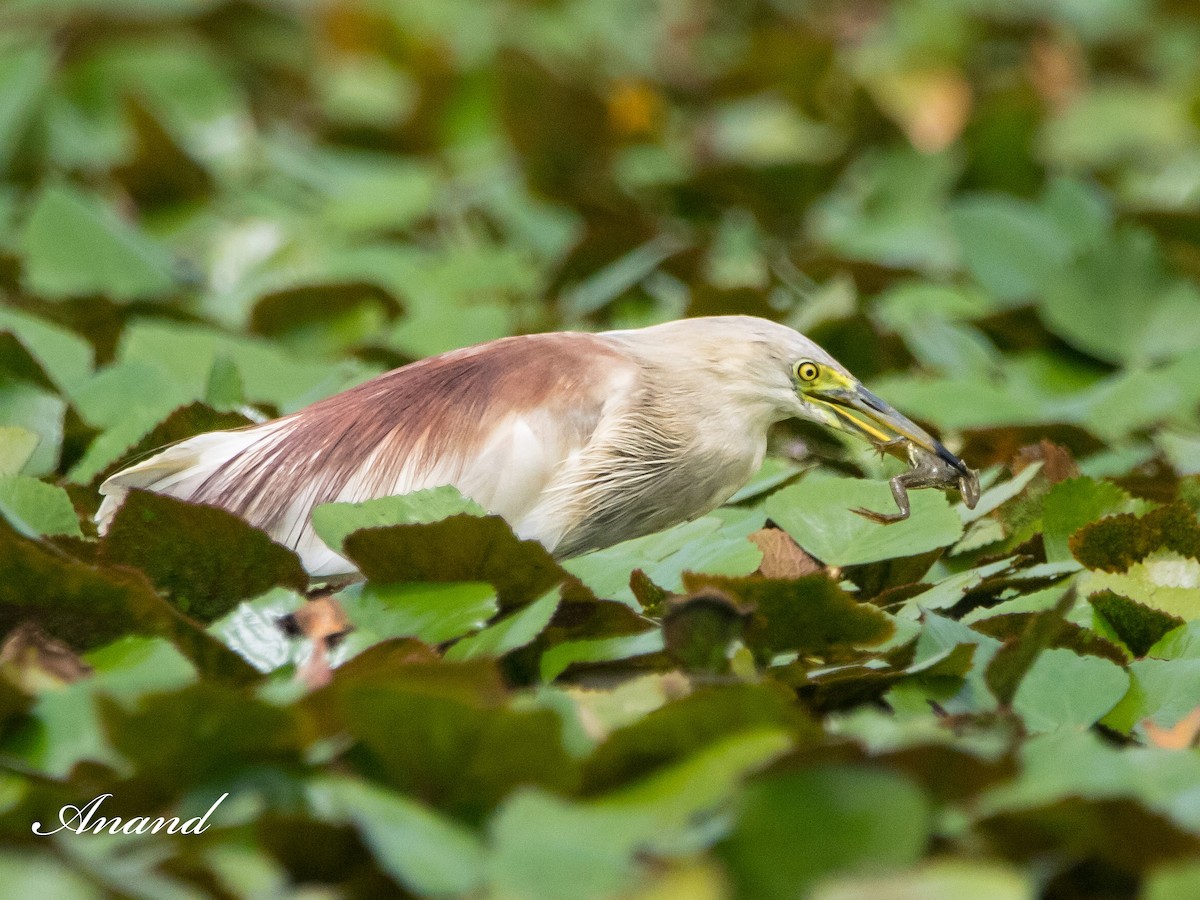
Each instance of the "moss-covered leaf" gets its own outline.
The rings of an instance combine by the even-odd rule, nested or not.
[[[296,554],[271,540],[269,536],[232,514],[218,508],[191,504],[163,495],[131,490],[113,519],[101,545],[101,557],[109,564],[141,569],[177,608],[203,621],[211,621],[230,611],[240,601],[260,594],[276,585],[305,590],[309,580]]]
[[[1175,503],[1151,511],[1142,516],[1123,514],[1092,523],[1078,531],[1070,540],[1070,548],[1075,557],[1087,567],[1107,572],[1122,572],[1156,551],[1162,549],[1200,560],[1200,524],[1194,511],[1182,503]]]
[[[804,654],[822,654],[851,646],[876,644],[885,640],[895,631],[890,617],[874,606],[857,601],[824,575],[812,575],[792,580],[764,578],[760,576],[729,578],[688,573],[684,580],[690,591],[715,589],[737,598],[750,613],[743,640],[764,659],[778,652],[795,651]]]
[[[564,572],[541,544],[517,538],[501,518],[458,514],[437,522],[368,528],[353,532],[344,541],[345,552],[369,580],[380,583],[483,581],[495,586],[501,609],[533,601],[555,585],[574,580]]]

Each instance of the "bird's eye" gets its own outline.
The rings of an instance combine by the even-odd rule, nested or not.
[[[796,363],[794,369],[796,376],[800,381],[809,382],[815,381],[819,374],[819,368],[813,361],[803,360]]]

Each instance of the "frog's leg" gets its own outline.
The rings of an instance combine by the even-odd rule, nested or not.
[[[911,510],[904,475],[893,476],[889,483],[892,494],[900,512],[890,514],[877,512],[860,507],[850,510],[853,512],[880,524],[892,524],[908,519]]]

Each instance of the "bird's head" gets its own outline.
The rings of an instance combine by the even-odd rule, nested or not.
[[[674,346],[684,351],[691,364],[703,369],[728,391],[736,394],[743,408],[758,405],[768,419],[801,418],[856,436],[912,464],[914,447],[937,459],[961,476],[972,480],[975,476],[967,466],[929,433],[873,393],[819,345],[790,327],[751,316],[721,316],[683,320],[642,332],[651,347]]]
[[[790,327],[757,317],[733,315],[684,319],[644,329],[609,333],[632,343],[642,357],[661,367],[666,354],[672,360],[665,370],[671,380],[679,382],[689,403],[717,406],[719,416],[729,419],[733,408],[744,414],[743,422],[763,427],[786,418],[805,419],[856,436],[909,463],[915,464],[914,448],[938,460],[963,479],[974,480],[975,474],[939,441],[872,392],[820,346]]]
[[[914,446],[941,460],[961,476],[971,476],[963,461],[950,452],[935,438],[866,387],[831,357],[812,344],[810,348],[803,349],[790,363],[790,379],[797,406],[796,415],[866,440],[883,450],[908,461],[910,447]]]

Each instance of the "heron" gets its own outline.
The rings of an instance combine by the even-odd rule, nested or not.
[[[127,492],[136,488],[227,509],[295,551],[314,579],[353,574],[353,564],[318,538],[310,521],[314,507],[328,502],[356,502],[448,485],[508,522],[519,537],[538,541],[561,559],[662,530],[707,513],[726,501],[757,472],[765,456],[770,426],[787,419],[809,420],[859,437],[910,462],[912,470],[891,480],[901,513],[872,516],[888,522],[907,515],[906,488],[958,484],[966,497],[978,491],[973,472],[930,434],[875,395],[819,345],[786,325],[751,316],[712,316],[600,333],[556,332],[507,337],[413,362],[270,422],[190,437],[114,474],[104,482],[96,522],[103,533]]]

